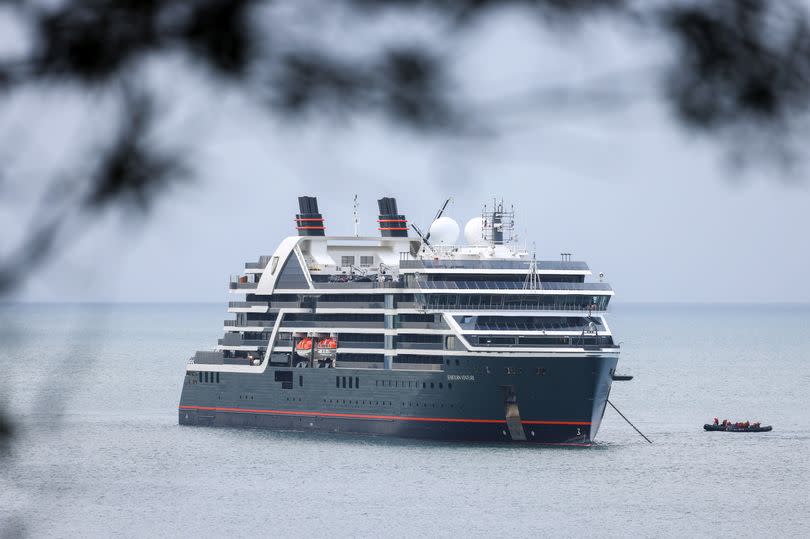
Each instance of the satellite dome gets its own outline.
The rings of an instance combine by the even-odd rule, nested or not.
[[[467,243],[472,246],[476,246],[485,245],[485,241],[483,235],[483,230],[484,220],[480,217],[476,217],[469,220],[464,227],[464,236]]]
[[[460,229],[458,223],[451,218],[442,216],[435,220],[429,228],[430,242],[435,245],[455,245],[458,238]]]

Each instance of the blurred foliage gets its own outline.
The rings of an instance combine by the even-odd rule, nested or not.
[[[678,45],[679,60],[670,70],[668,90],[681,120],[692,126],[707,130],[748,122],[785,128],[787,120],[806,111],[810,100],[810,32],[806,10],[803,6],[790,2],[767,2],[763,0],[727,0],[672,7],[664,11],[664,23],[674,36]]]

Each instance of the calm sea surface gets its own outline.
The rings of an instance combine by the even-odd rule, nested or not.
[[[185,427],[178,426],[176,413],[185,363],[196,349],[212,348],[222,333],[223,305],[0,305],[0,403],[12,416],[18,433],[11,457],[0,459],[0,535],[121,537],[166,536],[640,536],[808,536],[810,530],[810,306],[615,306],[609,320],[623,347],[619,371],[634,374],[635,381],[614,384],[611,400],[655,442],[650,446],[609,408],[594,448],[549,448],[421,442],[360,437]],[[700,426],[714,415],[774,424],[774,432],[764,434],[705,433]]]

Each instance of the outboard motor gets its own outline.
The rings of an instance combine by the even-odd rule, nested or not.
[[[300,213],[296,215],[296,226],[299,236],[325,236],[325,231],[324,220],[318,209],[317,197],[302,196],[298,197]]]
[[[396,199],[391,197],[385,197],[378,200],[379,214],[379,227],[382,237],[408,237],[408,232],[407,220],[404,215],[398,213]]]

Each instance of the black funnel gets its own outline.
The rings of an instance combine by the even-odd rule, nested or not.
[[[391,197],[385,197],[378,200],[379,214],[379,229],[383,237],[408,237],[408,225],[404,215],[398,213],[396,199]]]
[[[324,220],[318,209],[317,197],[302,196],[298,197],[300,213],[296,215],[296,227],[300,236],[325,236],[325,231]]]

